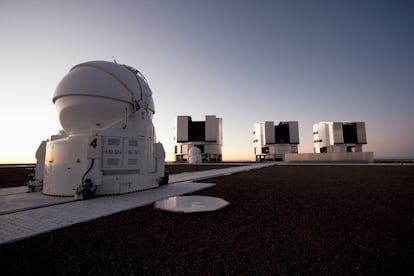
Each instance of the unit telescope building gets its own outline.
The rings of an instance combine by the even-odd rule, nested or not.
[[[276,126],[273,121],[266,121],[254,124],[253,139],[254,149],[256,161],[274,160],[283,161],[286,153],[298,153],[299,136],[298,123],[297,121],[281,122]]]
[[[285,155],[285,161],[290,162],[344,162],[367,163],[374,161],[373,152],[363,152],[363,145],[367,144],[366,131],[364,122],[321,122],[313,124],[313,137],[314,153],[288,154]]]
[[[214,115],[205,115],[205,121],[193,121],[190,116],[178,116],[176,121],[175,136],[176,143],[175,148],[175,162],[182,162],[196,163],[207,162],[222,162],[222,118],[218,118]]]
[[[367,143],[365,126],[365,122],[320,122],[313,125],[314,147],[314,152],[317,153],[344,152],[362,152],[362,146]]]

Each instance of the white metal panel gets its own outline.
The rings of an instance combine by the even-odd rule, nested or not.
[[[260,123],[255,123],[253,129],[253,141],[254,147],[260,147],[265,144],[263,144],[263,143],[261,127],[263,123],[259,122]]]
[[[223,145],[223,128],[222,130],[223,125],[222,118],[217,118],[218,132],[218,139],[217,143],[221,146]]]
[[[340,122],[333,122],[333,140],[334,144],[340,143],[344,143],[342,123]]]
[[[299,144],[299,135],[298,122],[296,121],[290,121],[288,122],[289,126],[289,135],[290,143],[293,144]]]
[[[358,122],[356,123],[357,127],[357,139],[358,143],[362,144],[366,144],[367,142],[366,135],[365,122]]]
[[[187,142],[188,140],[188,124],[190,117],[188,116],[178,116],[177,119],[177,125],[176,129],[177,133],[176,134],[177,142]]]
[[[46,147],[47,141],[42,141],[38,148],[36,152],[36,163],[35,176],[35,180],[42,181],[43,181],[43,177],[45,164],[46,151]]]
[[[209,154],[222,154],[222,149],[221,145],[217,144],[205,144],[204,147],[204,153]]]
[[[101,146],[101,137],[99,136],[91,136],[89,139],[88,143],[87,152],[87,158],[90,159],[97,159],[101,158],[102,151]]]
[[[275,145],[274,153],[273,151],[272,153],[278,154],[282,154],[289,153],[291,148],[289,144],[279,144]]]
[[[208,115],[206,116],[205,125],[205,141],[210,142],[216,142],[218,139],[219,132],[218,129],[218,121],[215,115]]]
[[[264,130],[265,144],[274,144],[275,142],[275,133],[274,122],[272,121],[266,121],[264,124]]]
[[[330,144],[328,133],[329,133],[328,125],[324,123],[319,123],[318,126],[318,131],[319,143],[319,147],[324,147]]]
[[[319,138],[320,140],[319,135],[319,124],[313,124],[313,138],[314,144],[313,142],[314,152],[319,152]]]
[[[53,195],[74,195],[77,186],[81,184],[82,180],[82,176],[87,169],[88,163],[86,159],[87,143],[89,137],[76,137],[73,139],[64,139],[47,142],[45,164],[44,178],[43,193]]]
[[[104,170],[107,169],[118,169],[122,167],[123,145],[123,143],[122,138],[118,137],[104,137],[103,163],[102,166]]]
[[[261,145],[264,146],[266,145],[265,132],[265,122],[261,122],[260,129],[260,135],[261,141]]]
[[[138,139],[130,138],[124,138],[124,149],[123,160],[124,164],[123,168],[134,169],[138,170],[139,168],[140,170],[140,163],[143,158],[142,153],[143,144],[142,143],[142,139],[140,142]]]

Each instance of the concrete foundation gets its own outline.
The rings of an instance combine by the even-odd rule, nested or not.
[[[374,162],[374,156],[373,152],[333,152],[331,153],[302,153],[296,154],[288,153],[284,155],[284,161],[287,162],[339,162],[362,163],[370,163]]]

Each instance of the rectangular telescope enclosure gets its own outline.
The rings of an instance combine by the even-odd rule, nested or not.
[[[176,126],[175,131],[176,131],[175,136],[176,143],[175,148],[175,162],[190,162],[192,152],[198,153],[199,157],[193,163],[210,162],[222,162],[222,118],[218,118],[214,115],[205,115],[205,121],[193,121],[190,116],[177,116]],[[198,150],[190,150],[193,148]]]
[[[364,122],[320,122],[313,125],[314,147],[314,152],[317,153],[342,152],[362,152],[362,145],[367,144],[365,125]]]
[[[254,124],[253,136],[254,154],[255,152],[256,161],[275,160],[284,160],[284,155],[288,153],[298,153],[299,136],[298,123],[297,121],[280,122],[277,126],[273,121],[266,121]]]

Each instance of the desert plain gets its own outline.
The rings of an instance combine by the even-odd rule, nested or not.
[[[178,214],[154,209],[152,204],[50,232],[12,243],[0,246],[0,257],[3,275],[74,275],[78,274],[101,275],[157,275],[161,274],[184,275],[340,275],[414,275],[414,166],[401,164],[385,165],[280,165],[204,180],[217,185],[193,194],[220,197],[231,203],[228,207],[213,212]],[[213,169],[223,165],[171,165],[167,167],[171,174],[187,171]],[[0,184],[4,187],[14,179],[27,171],[19,170],[13,174],[0,173]]]

